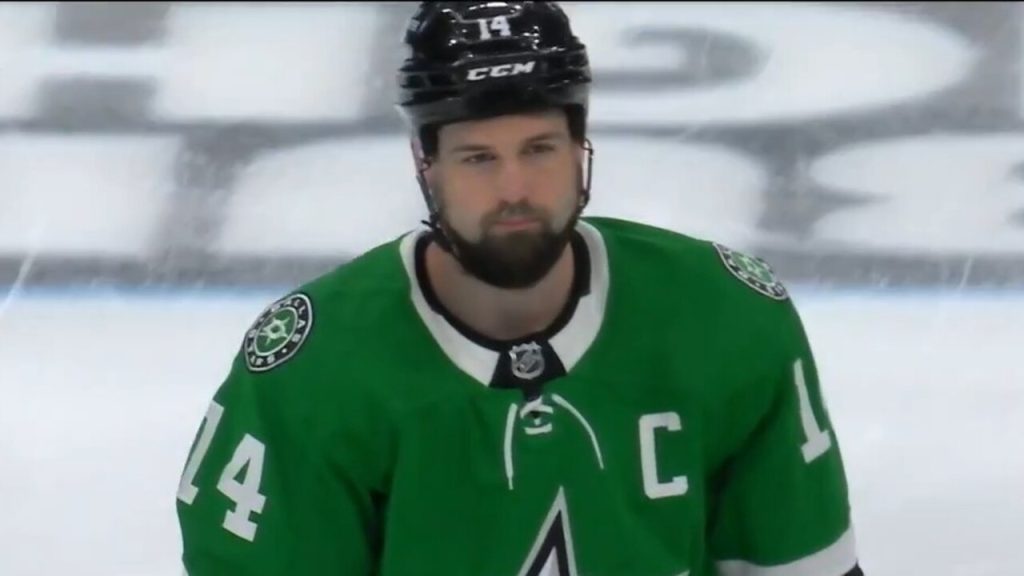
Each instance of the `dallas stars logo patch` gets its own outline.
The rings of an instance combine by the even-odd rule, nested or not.
[[[244,343],[244,352],[248,369],[254,372],[265,372],[282,364],[294,356],[305,341],[313,325],[312,303],[306,294],[295,294],[275,302],[262,313],[247,333]]]
[[[773,271],[769,265],[761,259],[732,250],[725,246],[715,243],[714,245],[727,269],[735,276],[756,291],[770,298],[781,301],[789,297],[788,292],[781,282],[776,278]]]

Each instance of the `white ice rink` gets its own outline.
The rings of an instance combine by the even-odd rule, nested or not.
[[[0,475],[0,574],[23,576],[178,576],[179,543],[174,508],[178,476],[209,397],[222,378],[244,330],[270,294],[246,296],[156,297],[100,297],[26,296],[14,302],[0,318],[0,397],[0,450],[7,473]],[[1022,573],[1024,532],[1024,368],[1021,361],[1024,296],[994,294],[886,295],[797,292],[795,297],[816,350],[829,406],[846,457],[863,564],[871,576],[1005,576]]]

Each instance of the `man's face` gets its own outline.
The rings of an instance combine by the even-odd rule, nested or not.
[[[564,112],[553,112],[504,116],[497,118],[446,125],[439,130],[437,156],[425,174],[437,201],[443,227],[464,266],[469,272],[494,285],[507,288],[522,288],[534,284],[548,272],[565,248],[579,209],[581,147],[572,140]]]

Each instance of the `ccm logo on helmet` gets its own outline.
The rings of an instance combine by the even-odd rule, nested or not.
[[[482,67],[469,70],[466,78],[470,81],[477,81],[491,78],[513,76],[532,73],[535,67],[536,61],[529,61],[518,63],[510,63],[493,66]]]

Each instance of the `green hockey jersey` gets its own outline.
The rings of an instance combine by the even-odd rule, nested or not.
[[[859,572],[843,462],[818,381],[814,357],[790,296],[765,262],[715,243],[614,218],[585,218],[572,242],[577,272],[572,303],[548,330],[511,342],[493,341],[474,333],[440,306],[423,277],[427,230],[412,231],[299,288],[265,309],[246,334],[229,375],[216,391],[185,463],[177,496],[185,569],[190,576],[378,575],[391,576],[572,576],[842,576]]]

